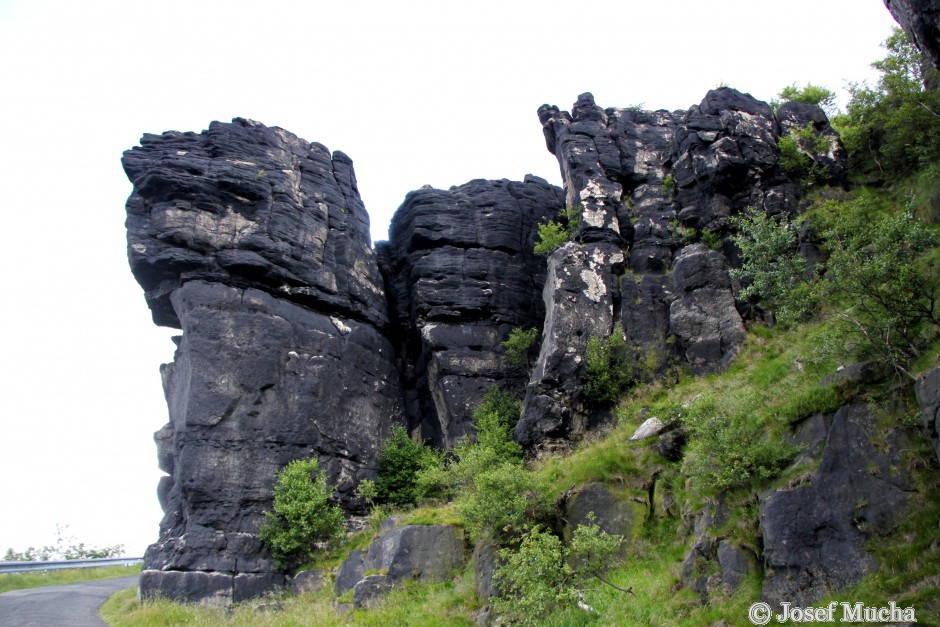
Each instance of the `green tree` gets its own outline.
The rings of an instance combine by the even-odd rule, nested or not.
[[[515,328],[510,333],[506,340],[501,344],[504,349],[503,360],[508,366],[520,366],[524,365],[528,368],[529,362],[529,352],[538,335],[538,328],[532,328],[524,330],[520,328]]]
[[[744,286],[740,293],[742,299],[760,299],[763,305],[774,311],[782,322],[788,323],[804,320],[816,312],[819,302],[807,271],[806,259],[799,253],[799,225],[784,216],[776,219],[759,210],[750,207],[744,214],[732,218],[732,223],[738,231],[733,240],[740,252],[741,267],[730,271],[732,276],[742,282]]]
[[[925,87],[925,83],[935,81],[936,70],[931,68],[922,55],[901,29],[897,28],[884,44],[887,56],[871,65],[880,72],[880,77],[875,87],[864,83],[850,85],[851,98],[846,114],[834,117],[833,124],[839,132],[846,148],[853,168],[863,171],[877,171],[890,177],[904,176],[940,159],[940,92]]]
[[[778,95],[779,100],[775,100],[771,103],[776,111],[783,102],[795,102],[820,106],[829,116],[833,115],[836,111],[836,107],[835,102],[836,94],[825,87],[808,82],[804,87],[800,88],[794,83],[784,88]]]
[[[46,545],[42,547],[28,547],[21,553],[9,547],[3,557],[3,561],[41,561],[64,560],[93,559],[117,557],[125,554],[126,546],[119,544],[102,547],[88,546],[82,542],[77,542],[74,536],[66,535],[68,531],[68,525],[56,524],[56,545]]]
[[[414,505],[418,500],[417,474],[427,456],[426,447],[411,438],[404,426],[395,425],[392,429],[389,439],[385,441],[380,452],[378,464],[378,474],[376,482],[376,502],[397,505]]]
[[[292,461],[278,472],[274,489],[273,512],[265,511],[265,521],[259,529],[259,535],[263,543],[269,547],[278,565],[282,568],[292,568],[310,559],[315,553],[317,543],[333,541],[343,534],[345,520],[342,510],[329,502],[333,491],[328,487],[324,472],[319,469],[317,459],[311,458]]]
[[[538,240],[535,244],[533,252],[539,256],[548,256],[554,251],[574,236],[580,224],[582,208],[580,205],[575,207],[568,207],[561,213],[562,222],[552,220],[546,223],[539,225]]]
[[[632,381],[632,364],[630,351],[625,339],[625,334],[619,321],[610,336],[603,339],[593,335],[589,339],[586,347],[583,377],[585,400],[594,407],[608,405],[616,401]]]
[[[558,537],[536,525],[523,536],[517,550],[508,547],[500,551],[500,563],[494,574],[495,584],[502,594],[494,600],[495,607],[508,621],[518,624],[541,625],[553,612],[576,605],[581,599],[586,583],[594,579],[623,592],[633,592],[615,585],[605,579],[606,572],[612,568],[624,540],[622,536],[608,534],[597,526],[592,512],[588,522],[575,528],[570,546],[564,545]]]
[[[822,220],[829,225],[822,237],[824,248],[829,254],[820,288],[827,300],[833,303],[835,313],[853,333],[862,356],[876,359],[897,372],[910,376],[905,367],[921,353],[922,347],[936,335],[937,325],[936,303],[940,290],[940,279],[932,255],[926,254],[940,245],[937,231],[922,224],[909,213],[902,212],[869,220],[864,198],[850,203],[830,203],[827,208],[838,213]]]

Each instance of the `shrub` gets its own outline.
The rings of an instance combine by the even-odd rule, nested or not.
[[[799,252],[798,225],[784,217],[776,220],[750,207],[746,213],[732,218],[732,223],[739,231],[732,239],[739,250],[742,263],[740,268],[731,270],[732,276],[745,284],[739,295],[743,299],[761,299],[764,305],[776,312],[783,322],[792,322],[806,319],[816,311],[819,303],[808,282],[806,260]]]
[[[532,474],[524,471],[520,463],[504,462],[481,470],[472,477],[469,489],[464,490],[456,501],[456,507],[472,537],[478,537],[487,529],[498,536],[507,537],[523,529],[531,522],[542,516],[547,506],[544,498]]]
[[[463,441],[454,447],[453,455],[447,462],[441,453],[433,460],[427,456],[417,476],[418,496],[449,498],[463,491],[472,490],[475,477],[487,470],[506,463],[522,466],[522,448],[513,440],[513,430],[520,414],[520,401],[509,392],[500,390],[496,385],[487,390],[483,400],[473,414],[476,442]]]
[[[608,534],[595,525],[592,512],[589,516],[590,522],[575,529],[570,546],[565,546],[558,537],[536,525],[523,537],[517,551],[509,548],[500,551],[500,563],[495,570],[494,581],[502,594],[493,601],[496,609],[513,623],[542,625],[553,612],[575,605],[580,598],[584,583],[592,578],[613,586],[602,577],[612,566],[624,539],[620,536]]]
[[[630,353],[621,324],[617,323],[611,335],[607,338],[602,339],[596,336],[590,337],[586,347],[583,377],[585,399],[589,405],[596,406],[608,405],[616,401],[622,392],[632,381]]]
[[[721,411],[716,400],[707,398],[698,401],[683,415],[682,422],[689,434],[690,441],[683,459],[682,472],[691,478],[694,483],[705,489],[726,490],[749,485],[753,481],[763,481],[775,477],[795,456],[797,449],[773,438],[767,431],[762,421],[748,413],[728,413]]]
[[[376,502],[395,505],[414,505],[418,500],[417,474],[429,455],[429,449],[412,439],[403,425],[395,425],[392,429],[389,439],[385,441],[380,452],[378,464],[378,474],[376,482]]]
[[[325,474],[319,468],[315,457],[291,462],[278,472],[274,493],[274,512],[264,512],[266,522],[260,526],[259,535],[263,543],[269,547],[278,565],[283,568],[293,567],[311,559],[315,552],[316,543],[334,540],[344,532],[344,516],[342,510],[329,502],[332,491],[327,486]]]
[[[502,344],[504,350],[503,359],[506,364],[510,366],[518,366],[525,365],[528,369],[529,361],[529,352],[538,335],[538,329],[534,328],[523,330],[520,328],[515,328],[510,333],[508,337]]]
[[[539,226],[538,239],[533,250],[534,254],[547,257],[556,249],[572,238],[580,225],[582,206],[566,208],[562,213],[563,222],[550,221]]]
[[[778,95],[779,99],[771,102],[775,111],[784,102],[795,102],[820,106],[828,115],[832,115],[836,112],[835,100],[836,96],[834,92],[822,86],[815,85],[809,82],[802,88],[798,88],[795,83],[784,88]]]
[[[935,334],[938,321],[935,310],[940,284],[940,275],[926,253],[940,244],[938,232],[922,224],[909,213],[904,212],[869,221],[863,202],[830,204],[829,209],[839,211],[827,219],[830,226],[822,235],[824,248],[829,254],[820,288],[829,300],[836,304],[835,314],[853,331],[863,356],[873,358],[901,373],[907,373],[906,365],[919,356],[922,348]]]
[[[904,176],[932,163],[940,156],[940,125],[936,122],[940,114],[940,90],[924,88],[926,82],[936,81],[936,71],[899,27],[886,41],[884,45],[888,52],[886,57],[871,65],[881,73],[878,82],[874,87],[864,83],[850,85],[851,98],[846,114],[834,117],[832,122],[839,132],[847,150],[852,168],[864,171],[875,171],[890,177]]]
[[[539,256],[548,256],[568,240],[569,236],[567,229],[562,225],[554,221],[550,221],[546,223],[539,225],[538,238],[534,248],[534,253]]]
[[[778,139],[778,148],[780,152],[780,166],[790,175],[799,178],[805,185],[813,185],[825,180],[827,173],[827,168],[816,160],[832,150],[832,142],[830,138],[816,133],[811,123],[802,128],[790,130],[788,134]]]

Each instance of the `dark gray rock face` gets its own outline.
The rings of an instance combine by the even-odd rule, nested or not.
[[[635,526],[643,520],[635,520],[636,516],[635,507],[624,496],[602,483],[590,483],[581,487],[566,503],[565,519],[568,523],[565,530],[566,539],[570,539],[572,533],[578,525],[590,524],[589,514],[594,514],[594,523],[608,534],[620,535],[627,539],[631,538]]]
[[[635,374],[642,378],[658,375],[678,359],[683,359],[699,374],[720,371],[731,362],[745,336],[736,296],[738,289],[727,272],[737,260],[731,239],[731,218],[751,206],[770,215],[795,213],[801,189],[779,166],[778,140],[782,129],[811,124],[817,134],[832,136],[832,152],[823,158],[833,181],[844,175],[845,155],[821,108],[791,105],[778,122],[770,106],[734,89],[722,88],[708,92],[702,102],[685,112],[643,111],[597,107],[591,94],[581,94],[570,113],[545,104],[538,111],[548,150],[558,158],[568,206],[580,210],[580,223],[572,244],[555,252],[549,262],[549,278],[545,285],[546,319],[540,356],[528,386],[522,417],[516,429],[516,440],[528,446],[543,446],[579,435],[595,417],[583,405],[581,381],[584,348],[590,335],[609,336],[620,322],[629,344],[635,349]],[[586,285],[582,271],[597,276],[590,299],[579,295]],[[549,332],[554,324],[565,333],[564,346]]]
[[[336,579],[334,592],[339,597],[349,590],[354,589],[354,602],[357,606],[387,589],[406,580],[440,581],[446,579],[452,571],[465,563],[463,531],[455,527],[446,525],[427,526],[421,525],[410,525],[395,527],[390,525],[384,533],[374,540],[366,552],[358,551],[352,553],[342,565]],[[383,579],[373,579],[366,574],[380,573]]]
[[[940,462],[940,367],[926,373],[919,378],[915,385],[915,391],[918,402],[921,408],[922,423],[926,433],[933,444],[938,462]]]
[[[401,414],[398,378],[391,359],[393,348],[374,328],[364,323],[325,316],[259,290],[193,281],[175,290],[170,299],[184,331],[173,363],[163,366],[164,383],[170,411],[170,424],[157,435],[163,470],[169,474],[163,499],[166,505],[159,541],[147,549],[146,567],[163,570],[263,573],[273,570],[272,562],[255,535],[265,509],[269,509],[276,471],[294,459],[316,455],[342,500],[352,503],[352,492],[361,479],[374,477],[379,446],[392,421]]]
[[[485,536],[475,543],[473,554],[473,563],[477,597],[485,602],[494,597],[499,595],[499,590],[494,581],[495,572],[500,563],[498,546],[491,537]]]
[[[912,487],[900,469],[904,467],[901,455],[909,445],[904,433],[897,431],[884,434],[885,442],[877,447],[870,438],[881,430],[866,404],[843,406],[834,416],[818,471],[808,484],[791,489],[775,490],[761,499],[759,515],[764,547],[765,576],[763,586],[763,598],[774,604],[785,601],[804,606],[856,582],[875,565],[865,549],[865,542],[874,536],[890,533],[899,520]]]
[[[591,414],[585,404],[581,374],[587,344],[591,336],[608,337],[613,329],[614,299],[617,269],[623,266],[624,256],[617,245],[602,242],[589,244],[567,243],[552,253],[548,262],[548,271],[543,294],[546,312],[541,349],[526,391],[522,415],[515,429],[515,440],[525,446],[547,446],[586,431],[590,426]]]
[[[928,57],[935,67],[940,68],[940,0],[883,0],[886,6],[893,16],[917,47]]]
[[[722,254],[709,249],[703,244],[695,244],[685,247],[675,258],[672,276],[675,286],[677,298],[670,305],[670,329],[685,348],[686,358],[693,371],[699,374],[724,370],[733,358],[746,335],[742,319],[735,306],[735,297],[727,270],[727,262]]]
[[[351,160],[341,152],[332,153],[321,144],[309,143],[284,130],[237,118],[231,123],[214,122],[202,134],[169,132],[159,135],[144,135],[139,146],[125,152],[121,163],[135,188],[127,203],[128,258],[135,277],[143,288],[157,325],[180,327],[168,298],[184,281],[199,280],[260,289],[314,308],[383,326],[387,319],[381,278],[370,246],[369,219],[359,195]]]
[[[159,465],[169,475],[161,480],[158,495],[165,512],[158,541],[146,551],[141,594],[215,603],[237,602],[285,583],[256,534],[265,509],[270,509],[276,472],[293,459],[316,456],[345,507],[356,507],[353,491],[360,480],[375,476],[379,445],[392,424],[404,420],[394,349],[383,334],[388,318],[381,275],[369,242],[368,222],[349,159],[283,131],[240,119],[230,124],[214,123],[202,134],[172,132],[143,138],[141,146],[126,152],[122,163],[135,188],[127,203],[128,254],[133,273],[144,289],[156,323],[181,328],[175,360],[161,369],[171,421],[156,434]]]
[[[545,275],[545,260],[532,254],[540,224],[557,217],[564,204],[560,189],[530,175],[523,182],[475,180],[448,190],[426,189],[411,192],[392,219],[389,242],[379,245],[382,270],[388,286],[393,333],[401,359],[408,414],[413,427],[420,424],[423,436],[447,449],[463,436],[472,434],[472,415],[488,387],[498,383],[521,391],[527,376],[524,368],[507,366],[503,361],[501,345],[513,328],[541,328],[545,312],[540,296]]]

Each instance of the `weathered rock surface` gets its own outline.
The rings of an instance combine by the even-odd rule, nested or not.
[[[169,297],[185,281],[198,280],[261,289],[316,309],[382,326],[388,320],[382,283],[370,244],[369,220],[358,191],[351,160],[341,152],[332,153],[320,144],[307,142],[282,129],[238,118],[231,123],[214,122],[201,134],[170,131],[161,135],[144,135],[139,146],[125,152],[121,163],[135,188],[127,202],[128,255],[132,271],[143,288],[156,324],[179,328]]]
[[[626,494],[603,483],[594,482],[582,486],[567,500],[564,519],[568,522],[564,532],[568,540],[577,526],[591,523],[590,514],[594,515],[594,523],[608,534],[623,536],[628,541],[632,536],[635,528],[644,521],[647,507],[629,500]]]
[[[526,382],[526,368],[504,364],[501,345],[513,328],[541,328],[545,310],[540,296],[545,275],[545,259],[533,255],[539,224],[557,217],[564,204],[560,189],[530,175],[522,182],[477,180],[445,190],[427,188],[410,193],[392,219],[389,242],[378,245],[389,296],[393,330],[402,364],[407,410],[412,426],[421,425],[422,436],[447,449],[462,437],[473,433],[471,416],[488,388],[496,383],[521,391]]]
[[[440,581],[446,579],[452,571],[465,563],[463,531],[455,527],[446,525],[408,525],[399,527],[389,526],[386,531],[374,540],[366,552],[358,551],[351,554],[341,567],[335,582],[335,594],[340,597],[350,589],[354,589],[354,603],[358,606],[393,586],[407,580]],[[383,578],[374,578],[376,573]]]
[[[795,213],[802,188],[779,167],[778,140],[782,131],[810,124],[816,133],[832,140],[830,152],[817,158],[828,174],[820,177],[835,183],[845,175],[845,153],[821,108],[812,105],[784,106],[779,121],[769,105],[728,87],[709,91],[701,103],[685,111],[640,111],[598,107],[590,93],[580,95],[570,113],[546,104],[538,110],[548,150],[558,158],[568,206],[580,212],[580,223],[573,242],[552,255],[545,289],[546,319],[540,356],[529,385],[516,439],[525,445],[543,447],[580,434],[598,415],[583,406],[581,377],[584,349],[589,335],[609,336],[618,321],[635,353],[634,373],[639,379],[660,374],[679,358],[700,374],[726,369],[746,336],[736,297],[739,290],[727,271],[737,262],[730,218],[751,206],[772,216]],[[590,299],[580,298],[582,270],[597,276]],[[566,343],[550,332],[554,324],[565,333]],[[602,250],[604,267],[595,256]],[[627,253],[622,260],[614,249]]]
[[[158,570],[265,573],[274,567],[256,535],[264,509],[269,509],[276,471],[294,459],[316,455],[342,500],[352,501],[352,492],[360,479],[374,477],[379,446],[393,419],[401,414],[398,378],[392,362],[393,349],[374,328],[364,323],[334,319],[258,290],[193,281],[175,290],[170,298],[183,329],[174,362],[162,368],[171,421],[158,435],[161,467],[170,477],[161,486],[166,507],[159,540],[146,553],[146,567]]]
[[[933,445],[938,462],[940,464],[940,367],[926,373],[919,378],[915,385],[915,392],[921,411],[922,424]]]
[[[239,601],[284,584],[256,533],[264,510],[270,509],[276,472],[291,460],[316,455],[344,506],[355,507],[353,490],[361,479],[375,477],[378,447],[391,425],[404,419],[394,348],[382,334],[388,319],[381,276],[369,240],[368,222],[349,159],[278,129],[239,119],[230,124],[214,123],[202,134],[172,132],[143,138],[141,146],[126,152],[122,163],[135,188],[127,203],[128,256],[135,276],[143,287],[156,323],[181,328],[174,362],[161,368],[171,421],[156,434],[160,467],[169,475],[161,480],[158,495],[165,512],[158,541],[146,551],[141,594],[218,603]]]
[[[568,242],[552,253],[548,262],[548,274],[543,292],[546,312],[541,349],[527,388],[521,418],[515,429],[515,440],[525,446],[544,446],[554,442],[564,441],[590,428],[592,415],[585,403],[581,375],[586,347],[591,336],[607,338],[613,330],[614,298],[617,271],[623,265],[624,257],[619,247],[605,242],[582,245]]]
[[[913,489],[903,472],[902,451],[909,446],[904,433],[897,430],[885,434],[866,404],[842,406],[834,415],[818,470],[808,483],[795,488],[775,490],[761,498],[759,515],[764,547],[764,568],[763,598],[774,605],[784,600],[803,607],[856,582],[874,567],[874,559],[865,551],[865,543],[872,537],[890,532],[900,520],[909,492]],[[871,441],[876,434],[885,440],[877,445]]]
[[[926,54],[935,67],[940,68],[940,0],[883,0],[886,6],[894,17],[918,48]]]

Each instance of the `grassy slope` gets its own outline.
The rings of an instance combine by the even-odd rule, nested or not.
[[[90,568],[67,569],[19,573],[8,573],[0,574],[0,593],[15,590],[99,580],[129,576],[141,573],[141,566],[110,566]]]
[[[679,567],[692,541],[687,529],[694,515],[718,490],[701,477],[719,477],[730,468],[738,480],[724,498],[733,513],[722,533],[760,552],[757,522],[757,495],[771,488],[800,482],[815,467],[816,459],[768,478],[750,472],[748,465],[736,466],[735,438],[708,442],[691,440],[683,462],[673,464],[657,456],[650,442],[629,443],[628,438],[646,416],[683,417],[712,413],[734,418],[741,429],[755,433],[773,451],[796,422],[817,412],[831,412],[851,395],[863,394],[888,430],[899,423],[917,424],[917,410],[910,387],[894,393],[885,385],[863,390],[821,391],[818,381],[841,365],[841,356],[821,349],[831,345],[829,326],[824,320],[789,330],[753,326],[737,359],[727,373],[698,378],[683,376],[674,385],[654,384],[633,391],[618,407],[618,423],[567,457],[542,460],[531,467],[552,495],[590,481],[606,481],[645,496],[651,476],[657,472],[655,516],[637,530],[626,560],[608,576],[613,583],[635,589],[631,596],[601,585],[585,592],[585,600],[598,614],[573,609],[553,615],[550,625],[708,625],[724,619],[731,625],[748,625],[747,607],[761,596],[758,577],[745,582],[734,596],[713,595],[708,606],[702,606],[697,594],[679,586]],[[300,596],[279,612],[256,613],[251,602],[228,613],[160,601],[138,605],[134,591],[118,593],[101,610],[108,623],[120,625],[204,624],[259,625],[405,625],[467,625],[480,604],[475,597],[472,568],[468,567],[451,582],[422,586],[414,585],[392,592],[372,609],[345,614],[333,608],[329,592]],[[840,592],[833,600],[856,600],[880,607],[893,599],[900,605],[914,604],[921,624],[940,616],[940,482],[929,448],[919,444],[909,451],[909,465],[919,490],[912,498],[910,515],[892,536],[868,547],[881,567],[853,588]],[[901,183],[885,193],[885,206],[907,204],[923,217],[940,196],[940,178],[929,174]],[[456,522],[453,508],[424,508],[412,515],[413,523]],[[336,567],[347,551],[367,545],[369,534],[360,534],[339,551],[324,556],[317,566]],[[914,367],[915,373],[936,366],[940,344],[935,344]]]

